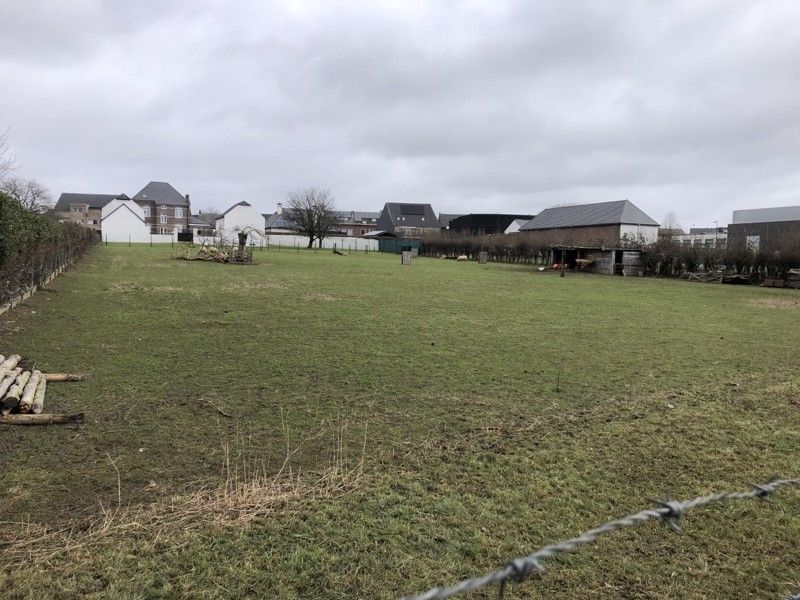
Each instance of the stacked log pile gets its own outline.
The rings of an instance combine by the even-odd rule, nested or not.
[[[86,375],[59,373],[43,373],[36,369],[26,369],[20,355],[13,354],[7,357],[0,355],[0,423],[30,425],[36,424],[69,423],[83,422],[83,415],[63,415],[43,414],[47,386],[47,382],[70,381],[80,381],[86,379]]]

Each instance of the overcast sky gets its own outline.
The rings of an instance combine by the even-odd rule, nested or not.
[[[800,2],[796,0],[580,1],[384,1],[341,2],[163,1],[0,0],[0,129],[6,129],[20,164],[18,174],[39,179],[54,192],[135,193],[150,180],[170,181],[180,192],[191,194],[193,208],[226,207],[243,199],[269,213],[288,191],[312,185],[331,188],[341,209],[379,210],[386,201],[431,202],[437,212],[488,212],[535,213],[547,206],[628,198],[659,221],[672,209],[684,227],[727,223],[734,208],[800,204]]]

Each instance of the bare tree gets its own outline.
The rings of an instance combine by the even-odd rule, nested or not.
[[[16,177],[7,180],[0,184],[0,190],[10,197],[18,202],[24,209],[36,212],[44,212],[52,207],[52,200],[48,189],[44,186],[34,179],[26,180],[22,178]]]
[[[681,226],[675,213],[670,211],[664,216],[659,235],[663,238],[671,239],[675,236],[683,233]]]
[[[11,152],[8,144],[7,131],[0,133],[0,181],[4,180],[10,171],[12,171],[16,166],[16,162],[15,158]]]
[[[677,216],[673,211],[669,211],[664,217],[662,227],[672,230],[678,230],[682,228],[678,220]]]
[[[308,248],[312,247],[315,240],[319,240],[319,245],[322,246],[322,241],[332,230],[336,222],[336,214],[334,200],[329,190],[312,187],[301,191],[289,192],[287,196],[287,202],[290,213],[288,216],[293,223],[292,228],[300,234],[308,238]]]

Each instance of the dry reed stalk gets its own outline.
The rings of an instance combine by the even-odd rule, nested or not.
[[[237,435],[234,451],[227,442],[223,444],[223,482],[215,486],[204,487],[189,493],[176,495],[156,503],[134,509],[122,505],[122,477],[116,461],[106,454],[115,472],[117,488],[116,508],[100,503],[100,515],[94,519],[54,529],[31,522],[0,522],[4,537],[0,539],[0,566],[9,569],[19,569],[30,560],[46,562],[61,555],[74,553],[102,542],[112,536],[139,532],[158,538],[180,532],[196,531],[210,527],[245,526],[280,509],[293,509],[310,502],[335,497],[356,488],[363,473],[367,436],[366,426],[360,456],[353,464],[346,459],[343,427],[333,433],[333,442],[327,466],[320,471],[302,475],[291,468],[291,457],[308,441],[320,437],[321,433],[306,438],[294,448],[287,443],[284,461],[276,473],[270,474],[264,462],[246,460],[242,454],[243,439]]]

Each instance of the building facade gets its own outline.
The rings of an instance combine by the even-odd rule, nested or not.
[[[691,228],[689,233],[682,232],[668,236],[669,238],[685,247],[726,249],[727,243],[727,228],[723,227],[717,227],[715,228]]]
[[[176,234],[189,230],[190,206],[189,194],[182,196],[170,183],[151,181],[131,199],[142,208],[145,220],[152,234]],[[129,199],[125,194],[102,194],[62,193],[53,210],[54,214],[60,221],[74,222],[102,233],[102,208],[115,199]]]
[[[730,249],[742,251],[747,250],[771,257],[786,255],[800,255],[800,206],[737,210],[733,212],[733,221],[728,227],[728,245]]]
[[[330,234],[335,236],[350,237],[362,237],[376,229],[380,212],[360,211],[336,211],[336,221]],[[292,214],[292,209],[285,208],[279,201],[275,213],[263,215],[265,219],[265,231],[269,234],[292,234],[297,233]]]

